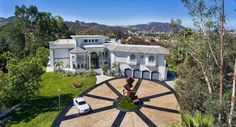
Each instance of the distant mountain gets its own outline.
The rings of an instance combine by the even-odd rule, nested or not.
[[[69,27],[70,28],[76,32],[78,34],[84,34],[88,33],[92,31],[97,31],[98,33],[105,34],[107,32],[113,32],[111,31],[116,32],[127,33],[128,31],[128,29],[123,27],[117,26],[111,26],[100,24],[94,22],[90,23],[86,23],[81,21],[76,21],[74,22],[70,21],[66,21],[66,23]]]
[[[171,30],[170,24],[168,23],[155,22],[151,22],[146,24],[141,24],[125,26],[112,26],[104,25],[96,23],[87,23],[79,21],[75,21],[77,22],[66,22],[66,23],[69,27],[73,29],[79,33],[85,29],[89,30],[90,29],[96,29],[102,31],[106,30],[104,29],[116,30],[122,33],[127,33],[129,29],[130,30],[140,31],[149,32],[170,32]],[[180,25],[178,25],[177,28],[177,30],[183,29],[184,27]]]
[[[155,22],[151,22],[147,24],[143,24],[133,25],[129,26],[129,28],[139,31],[147,31],[151,32],[149,31],[156,32],[170,32],[171,30],[170,24],[168,23]],[[177,27],[178,30],[185,28],[183,26],[179,25]]]
[[[3,25],[5,25],[9,23],[12,23],[15,17],[13,16],[6,18],[0,17],[0,26]]]
[[[122,32],[120,33],[126,34],[130,29],[138,31],[153,32],[169,32],[171,31],[170,24],[168,23],[156,22],[152,22],[145,24],[141,24],[125,26],[112,26],[100,24],[94,22],[90,23],[86,23],[81,21],[74,21],[76,22],[69,21],[65,21],[68,26],[78,34],[82,34],[91,32],[92,31],[96,31],[99,33],[104,33],[113,31],[118,32]],[[0,25],[4,25],[10,23],[12,23],[14,19],[14,16],[13,16],[6,18],[0,17]],[[181,26],[177,26],[177,29],[182,29],[185,27]]]

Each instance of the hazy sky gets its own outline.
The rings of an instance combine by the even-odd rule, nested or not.
[[[178,18],[182,19],[183,25],[186,26],[192,26],[192,18],[188,14],[188,10],[184,6],[181,0],[0,0],[0,17],[8,17],[14,15],[15,6],[18,5],[23,5],[23,4],[27,6],[32,5],[36,5],[40,11],[45,11],[50,12],[54,15],[59,15],[68,21],[73,21],[78,20],[88,22],[95,22],[103,24],[112,25],[127,25],[144,23],[153,22],[169,22],[171,18]],[[236,0],[225,0],[225,6],[226,14],[228,18],[228,22],[227,26],[236,28],[236,12],[234,11],[236,8]]]

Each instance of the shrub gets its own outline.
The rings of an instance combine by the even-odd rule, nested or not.
[[[106,75],[108,74],[108,70],[109,68],[108,64],[103,64],[105,65],[102,65],[103,74]]]
[[[83,86],[83,83],[80,82],[80,80],[75,80],[71,82],[73,83],[72,84],[74,88],[79,88]]]
[[[182,113],[182,123],[174,123],[170,126],[173,127],[213,127],[214,125],[214,117],[211,115],[206,114],[202,114],[202,113],[198,111],[193,114],[195,115],[191,115],[187,113]]]
[[[93,70],[90,70],[85,72],[81,75],[84,77],[90,77],[94,76],[94,74]]]

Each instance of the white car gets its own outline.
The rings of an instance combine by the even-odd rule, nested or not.
[[[92,109],[90,107],[85,101],[82,97],[77,97],[73,99],[73,102],[77,109],[78,109],[79,113],[84,114],[82,113],[87,113]]]

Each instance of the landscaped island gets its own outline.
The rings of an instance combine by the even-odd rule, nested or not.
[[[132,110],[136,108],[138,106],[134,104],[133,105],[132,99],[129,97],[125,97],[121,98],[118,102],[118,107],[123,110]]]

